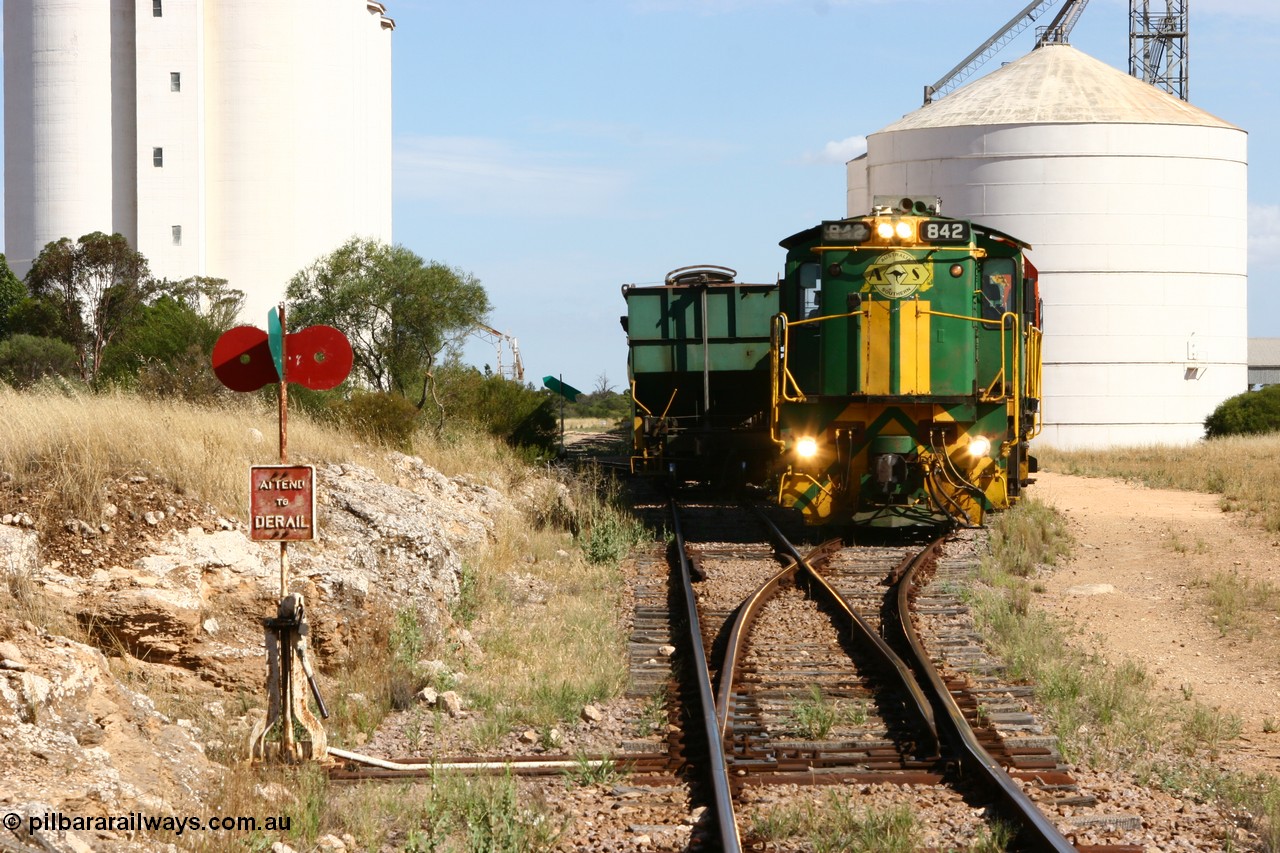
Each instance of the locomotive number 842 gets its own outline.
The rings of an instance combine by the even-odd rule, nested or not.
[[[841,522],[878,526],[982,524],[988,510],[1006,508],[1021,494],[1036,466],[1027,446],[1040,429],[1042,319],[1036,270],[1026,256],[1027,243],[979,223],[940,216],[937,198],[876,198],[868,215],[824,223],[784,239],[786,271],[774,285],[738,284],[734,271],[719,266],[676,269],[661,286],[624,286],[633,405],[632,469],[688,479],[767,483],[781,505],[798,508],[813,525]]]

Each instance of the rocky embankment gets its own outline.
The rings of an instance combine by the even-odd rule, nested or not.
[[[24,815],[57,812],[82,816],[190,813],[202,805],[224,762],[242,754],[250,698],[262,699],[266,667],[261,620],[274,614],[279,588],[279,546],[251,541],[243,524],[140,474],[118,478],[103,499],[101,519],[50,519],[39,516],[39,498],[0,484],[0,699],[0,813]],[[450,623],[449,606],[457,595],[462,553],[491,535],[497,518],[514,508],[504,495],[461,477],[447,478],[413,457],[396,455],[392,483],[357,465],[327,465],[317,468],[320,540],[290,547],[290,590],[304,593],[312,626],[312,642],[322,670],[332,671],[360,652],[373,616],[412,607],[431,633],[467,644],[470,637]],[[0,829],[0,851],[18,842],[56,850],[129,848],[129,832],[55,833],[31,839],[23,826],[13,835]]]

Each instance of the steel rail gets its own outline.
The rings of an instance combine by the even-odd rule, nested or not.
[[[774,595],[783,581],[795,575],[800,564],[792,560],[748,597],[739,608],[734,618],[728,638],[724,660],[719,671],[719,689],[717,693],[715,710],[719,737],[723,740],[727,732],[728,714],[737,664],[745,651],[747,636],[760,610]]]
[[[939,744],[933,706],[919,684],[910,668],[824,577],[802,556],[771,520],[756,508],[757,514],[772,533],[779,548],[806,570],[827,593],[835,604],[848,616],[870,648],[887,668],[895,672],[901,684],[911,698],[911,703],[923,727],[926,742],[919,745],[932,754],[936,756]]]
[[[911,612],[911,593],[921,568],[930,557],[935,557],[944,537],[940,537],[911,560],[898,579],[896,592],[898,625],[911,649],[919,672],[927,682],[940,711],[949,738],[960,754],[961,761],[986,776],[1009,808],[1020,816],[1024,827],[1035,834],[1026,840],[1033,850],[1060,853],[1077,853],[1077,848],[1060,833],[1054,825],[980,743],[930,658],[915,628]]]
[[[703,724],[711,765],[710,772],[713,791],[713,800],[723,853],[743,853],[735,817],[726,761],[718,723],[710,674],[703,643],[696,597],[692,586],[691,569],[676,503],[673,499],[669,504],[672,518],[676,552],[679,558],[682,589],[689,629],[689,637],[693,659],[693,674],[696,680],[703,714]]]
[[[789,563],[752,593],[738,608],[727,639],[725,657],[720,669],[716,703],[717,719],[722,739],[727,731],[728,710],[738,661],[745,651],[747,636],[761,607],[776,593],[779,586],[787,578],[795,575],[801,565],[792,558]],[[805,557],[811,561],[827,560],[842,545],[841,541],[837,539],[823,543]]]

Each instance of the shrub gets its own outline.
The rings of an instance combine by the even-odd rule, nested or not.
[[[178,399],[193,403],[210,404],[219,403],[235,393],[223,386],[211,368],[209,354],[199,344],[193,344],[184,352],[165,360],[146,361],[139,368],[135,387],[142,396],[155,400]]]
[[[570,418],[597,418],[610,421],[618,421],[631,415],[631,401],[629,393],[621,394],[607,390],[580,395],[576,402],[565,404],[565,417]]]
[[[429,399],[425,410],[429,415],[436,414],[443,408],[446,421],[456,424],[469,425],[502,439],[512,446],[551,452],[558,440],[558,429],[553,397],[526,385],[494,375],[485,375],[472,368],[452,366],[436,372],[438,402]]]
[[[77,354],[73,346],[64,341],[47,337],[40,337],[24,334],[16,334],[0,343],[0,379],[19,388],[27,388],[46,376],[69,376],[78,375]]]
[[[372,441],[406,451],[410,449],[413,435],[418,428],[420,412],[410,401],[397,394],[357,391],[349,399],[336,401],[332,405],[334,414],[339,422]]]
[[[1206,437],[1213,438],[1235,435],[1268,433],[1280,430],[1280,385],[1272,385],[1257,391],[1251,391],[1229,398],[1221,403],[1205,420]]]

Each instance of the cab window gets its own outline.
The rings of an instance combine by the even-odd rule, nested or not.
[[[820,314],[821,300],[821,267],[819,263],[805,263],[800,266],[799,271],[800,295],[799,316],[805,319]]]
[[[985,320],[1000,320],[1003,314],[1013,309],[1016,283],[1016,267],[1014,258],[990,258],[983,263],[981,297],[981,317]]]

